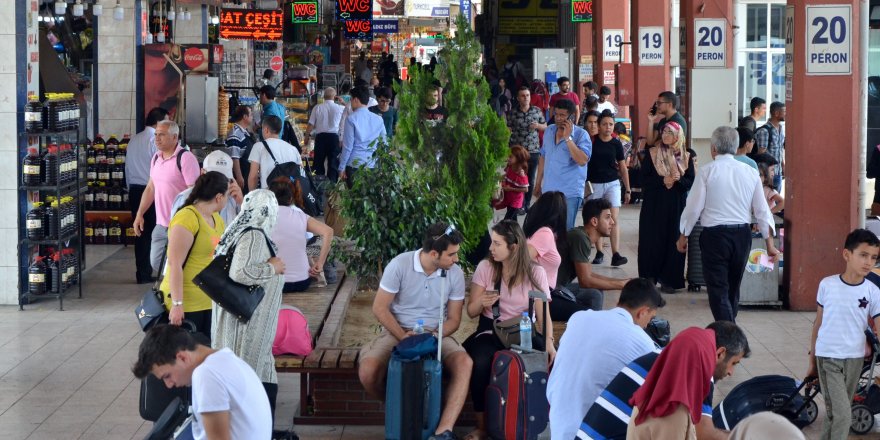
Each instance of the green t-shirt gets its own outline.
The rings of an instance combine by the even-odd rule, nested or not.
[[[562,256],[562,261],[558,271],[557,286],[563,286],[572,282],[576,277],[575,263],[591,263],[590,257],[592,250],[592,244],[589,237],[583,227],[577,227],[567,231],[567,251]]]

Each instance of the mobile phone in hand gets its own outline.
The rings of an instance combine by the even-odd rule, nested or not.
[[[653,104],[650,110],[650,114],[652,115],[656,115],[657,111],[657,107],[656,103],[654,104]]]

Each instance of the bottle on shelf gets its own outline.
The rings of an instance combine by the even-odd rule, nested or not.
[[[86,165],[92,165],[96,163],[96,151],[92,143],[89,142],[85,144],[86,158]]]
[[[95,244],[94,235],[94,222],[90,221],[86,221],[84,229],[84,240],[86,244]]]
[[[137,237],[133,226],[130,222],[129,224],[126,225],[125,230],[125,244],[130,245],[134,245]]]
[[[110,166],[108,164],[106,160],[100,160],[97,165],[97,180],[102,183],[109,184],[111,180]]]
[[[98,166],[97,163],[92,163],[87,165],[86,170],[86,180],[90,183],[94,183],[98,181],[97,170]]]
[[[74,198],[70,196],[62,197],[63,214],[64,212],[62,234],[65,236],[71,234],[75,231],[76,217],[76,206],[74,203]]]
[[[28,99],[28,103],[25,108],[25,113],[24,117],[25,121],[25,128],[28,133],[38,133],[44,131],[43,122],[43,106],[37,95],[31,95]]]
[[[40,202],[35,202],[33,207],[26,215],[26,235],[29,240],[41,240],[45,239],[45,211],[42,206],[44,204]]]
[[[37,148],[30,147],[23,161],[23,168],[22,183],[26,186],[38,186],[41,182],[41,177],[42,161],[38,153]]]
[[[61,278],[61,271],[59,266],[60,260],[59,252],[52,252],[49,256],[47,265],[48,281],[47,286],[50,293],[60,293],[63,289],[61,286],[62,279]]]
[[[47,131],[54,132],[61,131],[61,124],[59,110],[60,103],[56,93],[46,93],[45,95],[47,102],[44,108],[46,112],[45,125]]]
[[[59,202],[51,197],[47,197],[46,199],[49,204],[45,212],[46,227],[45,228],[45,240],[56,240],[59,236],[59,217],[58,208]]]
[[[108,243],[107,242],[108,228],[106,223],[102,220],[96,221],[95,231],[95,244],[103,245]]]
[[[108,208],[111,210],[121,210],[123,207],[122,201],[123,197],[123,189],[117,182],[113,182],[111,187],[108,190]]]
[[[119,146],[119,154],[120,152],[123,158],[123,164],[124,162],[124,158],[127,153],[127,149],[128,145],[130,142],[130,134],[126,133],[120,141]]]
[[[110,244],[124,244],[122,232],[122,226],[119,221],[118,217],[110,217],[110,220],[108,230],[108,238],[107,242]]]
[[[105,183],[101,181],[98,181],[95,186],[94,199],[94,208],[97,210],[106,210],[108,206],[109,195]]]
[[[74,248],[66,248],[62,253],[64,258],[68,259],[65,265],[68,276],[68,281],[69,285],[75,284],[79,281],[77,273],[76,268],[78,261]]]
[[[94,200],[95,193],[94,182],[90,181],[87,184],[87,189],[83,196],[85,208],[87,210],[94,210],[95,205]]]
[[[125,168],[124,164],[117,162],[110,165],[111,173],[111,179],[112,183],[121,187],[125,186]]]
[[[519,325],[520,329],[520,347],[526,350],[532,350],[532,322],[527,311],[522,313],[522,318]]]
[[[42,256],[36,256],[33,262],[28,269],[28,293],[34,295],[42,295],[46,293],[47,289],[46,290],[47,267]]]
[[[58,175],[59,169],[57,153],[57,146],[51,144],[47,149],[46,155],[42,158],[42,166],[41,170],[43,175],[43,184],[49,186],[58,184]]]

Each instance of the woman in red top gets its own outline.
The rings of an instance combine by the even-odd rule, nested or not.
[[[528,189],[528,163],[530,155],[524,147],[517,145],[513,145],[511,150],[501,187],[503,192],[503,198],[494,204],[495,209],[500,209],[507,208],[504,220],[516,220],[518,212],[523,206],[525,193]]]

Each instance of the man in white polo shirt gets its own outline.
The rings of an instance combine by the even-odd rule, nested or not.
[[[659,309],[666,303],[652,282],[642,277],[628,281],[622,289],[617,307],[609,310],[601,311],[588,310],[575,313],[570,318],[565,332],[562,337],[547,388],[547,395],[550,406],[550,418],[552,440],[569,440],[575,438],[581,421],[596,398],[622,368],[637,358],[655,349],[655,344],[644,330]]]
[[[446,318],[443,323],[442,360],[444,369],[450,373],[451,380],[444,394],[446,403],[433,439],[453,439],[452,430],[465,401],[472,368],[472,361],[461,345],[450,336],[459,328],[465,294],[464,272],[457,264],[459,247],[464,237],[453,226],[442,222],[431,225],[425,233],[422,249],[401,254],[391,260],[385,269],[372,308],[373,312],[384,328],[380,336],[362,348],[359,359],[359,377],[367,392],[384,401],[385,397],[386,375],[392,351],[399,341],[411,335],[418,320],[422,320],[425,331],[436,331],[439,327],[441,296],[445,299]],[[447,288],[443,292],[441,270],[447,270]]]

